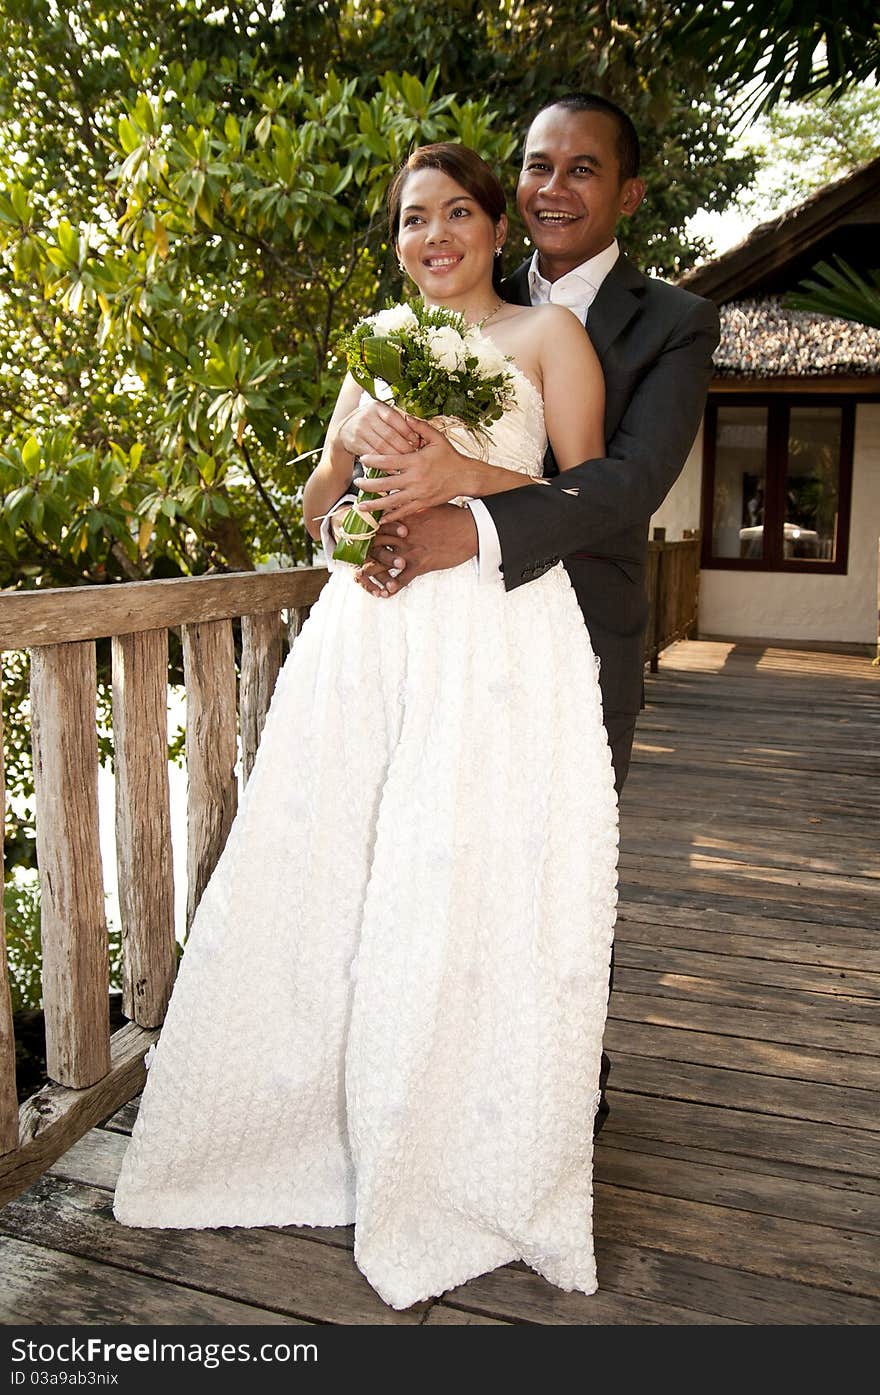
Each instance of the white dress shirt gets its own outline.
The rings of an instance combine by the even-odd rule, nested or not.
[[[551,303],[567,306],[584,324],[601,285],[619,257],[619,248],[616,239],[598,254],[551,283],[544,278],[539,269],[538,251],[534,253],[528,272],[529,293],[532,305]],[[501,567],[502,563],[500,542],[492,517],[482,500],[475,499],[467,504],[474,518],[478,534],[478,558],[480,581],[497,585],[502,582]]]

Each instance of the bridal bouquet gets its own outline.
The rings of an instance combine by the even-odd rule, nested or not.
[[[362,320],[340,341],[352,378],[375,398],[380,395],[376,384],[384,384],[391,390],[395,407],[425,420],[438,416],[455,418],[479,437],[512,404],[513,386],[509,360],[458,313],[417,302],[392,306]],[[362,491],[343,522],[333,559],[359,565],[366,560],[372,536],[380,524],[377,515],[359,510],[362,503],[378,497]],[[365,479],[384,473],[380,470],[366,470]]]

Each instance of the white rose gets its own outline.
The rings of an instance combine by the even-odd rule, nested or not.
[[[371,322],[379,334],[384,335],[403,330],[411,330],[417,327],[418,323],[417,319],[411,308],[405,304],[400,304],[381,311],[371,317]]]
[[[461,335],[452,326],[440,326],[430,328],[427,337],[427,342],[433,357],[446,371],[455,371],[464,367],[465,355],[465,346]]]
[[[466,341],[466,349],[468,356],[476,359],[478,376],[485,378],[492,378],[509,370],[509,360],[491,341],[479,334],[468,334]]]

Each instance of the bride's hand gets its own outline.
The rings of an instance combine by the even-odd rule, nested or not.
[[[479,462],[455,450],[444,435],[429,423],[419,420],[418,427],[425,444],[418,450],[403,454],[361,454],[361,461],[365,468],[383,470],[383,476],[358,481],[364,491],[381,495],[380,499],[359,505],[362,510],[381,513],[384,523],[400,520],[429,507],[447,502],[460,495],[470,496],[479,493]]]
[[[363,457],[363,453],[400,454],[417,449],[420,443],[419,431],[412,425],[406,415],[393,406],[371,400],[349,415],[340,425],[339,438],[344,449],[351,455]]]

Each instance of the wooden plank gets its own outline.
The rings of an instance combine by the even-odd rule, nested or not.
[[[417,1304],[399,1312],[384,1304],[357,1268],[350,1248],[325,1244],[283,1229],[226,1227],[212,1230],[154,1230],[124,1227],[113,1219],[108,1192],[47,1176],[0,1212],[0,1233],[93,1261],[109,1262],[127,1270],[187,1287],[209,1291],[222,1297],[298,1317],[349,1324],[418,1325],[430,1303]]]
[[[130,1024],[113,1034],[111,1041],[111,1062],[109,1072],[93,1086],[78,1090],[56,1085],[45,1086],[21,1107],[19,1117],[19,1147],[17,1151],[0,1158],[0,1206],[31,1185],[38,1176],[74,1142],[142,1088],[145,1078],[144,1055],[158,1035]]]
[[[794,835],[773,831],[774,846],[768,848],[766,833],[735,837],[717,836],[704,829],[664,828],[658,823],[643,821],[636,828],[628,818],[624,823],[623,845],[627,855],[659,855],[677,860],[699,857],[708,866],[716,866],[722,871],[731,871],[731,863],[748,870],[754,866],[777,869],[784,873],[796,873],[804,869],[822,876],[841,876],[854,883],[861,881],[865,895],[876,895],[880,903],[880,875],[874,850],[866,837],[861,857],[850,857],[839,851],[834,857],[828,856],[828,841],[817,836],[811,840],[808,833],[801,829]],[[822,850],[822,855],[811,856],[810,842]]]
[[[735,878],[744,885],[747,894],[752,894],[784,900],[788,903],[792,897],[808,899],[816,892],[835,897],[843,906],[871,908],[875,915],[879,898],[877,888],[869,878],[849,877],[828,873],[813,873],[802,867],[790,868],[738,863],[728,858],[708,857],[692,849],[687,856],[686,870],[680,867],[670,875],[681,875],[683,870],[689,884],[711,888],[714,880]],[[624,850],[621,861],[624,868],[632,864],[638,869],[640,881],[647,875],[653,885],[663,885],[662,876],[668,874],[667,859],[656,853],[631,854]],[[659,872],[661,879],[654,880]]]
[[[689,1256],[747,1272],[783,1278],[874,1299],[880,1294],[876,1239],[864,1234],[767,1216],[758,1223],[747,1212],[600,1184],[595,1189],[596,1230],[603,1238]]]
[[[615,969],[615,987],[611,1002],[613,1011],[617,993],[644,994],[655,999],[680,998],[683,1003],[728,1004],[738,1009],[765,1010],[797,1014],[797,1021],[808,1019],[815,1023],[817,1033],[828,1023],[868,1024],[875,1032],[880,1025],[880,1005],[869,999],[754,983],[741,983],[737,977],[726,979],[628,967],[617,962]],[[841,1039],[846,1043],[847,1035],[841,1032]],[[663,1007],[658,1004],[655,1010],[662,1013]],[[618,1015],[626,1016],[622,1009]]]
[[[650,1095],[648,1079],[642,1092],[634,1082],[636,1074],[616,1057],[612,1065],[610,1098],[611,1114],[599,1140],[599,1148],[614,1140],[620,1132],[733,1154],[750,1160],[763,1159],[773,1163],[795,1159],[804,1166],[817,1166],[839,1175],[843,1187],[850,1177],[858,1189],[867,1190],[866,1179],[880,1179],[880,1150],[877,1133],[845,1126],[830,1128],[809,1120],[775,1117],[770,1124],[753,1099],[738,1109],[725,1108],[716,1101],[677,1099],[671,1093]]]
[[[599,1287],[660,1299],[672,1299],[679,1305],[752,1325],[804,1325],[877,1324],[880,1308],[875,1300],[762,1273],[758,1274],[676,1253],[621,1243],[600,1236],[596,1244]]]
[[[16,1060],[8,961],[3,898],[0,894],[0,1155],[10,1152],[18,1146],[18,1107],[16,1087]],[[2,671],[0,671],[0,830],[5,829],[5,817],[6,799],[3,730],[2,683]],[[0,893],[5,885],[4,849],[2,837],[0,837]]]
[[[158,1027],[162,1024],[173,985],[177,965],[168,765],[167,716],[167,631],[156,630],[113,637],[112,652],[114,744],[116,763],[116,838],[123,959],[123,1013],[142,1027]]]
[[[47,1175],[111,1191],[115,1188],[124,1155],[129,1145],[130,1140],[128,1135],[105,1128],[93,1128],[63,1153],[47,1171]]]
[[[644,944],[758,959],[768,962],[821,967],[830,970],[844,969],[858,972],[870,986],[873,974],[874,998],[880,1002],[880,950],[834,944],[823,946],[801,937],[767,937],[741,933],[694,929],[670,924],[652,924],[626,918],[621,928],[628,944]]]
[[[609,1291],[602,1286],[592,1295],[564,1292],[529,1270],[508,1266],[488,1273],[444,1294],[444,1304],[460,1304],[464,1307],[491,1315],[513,1317],[519,1322],[546,1325],[637,1325],[641,1326],[704,1325],[727,1325],[735,1323],[735,1319],[708,1316],[697,1309],[680,1307],[673,1302],[664,1302]]]
[[[187,704],[186,724],[187,794],[187,926],[191,925],[197,906],[226,841],[237,807],[236,686],[232,624],[228,620],[183,626],[182,634]]]
[[[876,1004],[876,976],[797,964],[775,963],[764,959],[688,950],[682,951],[671,947],[630,944],[623,938],[615,943],[615,961],[627,967],[713,979],[733,979],[742,984],[768,984],[828,995],[831,999],[838,996],[862,998],[869,1004]]]
[[[655,927],[669,925],[723,934],[749,934],[755,936],[825,945],[841,944],[851,950],[875,950],[877,943],[877,932],[868,926],[856,928],[826,922],[820,925],[813,922],[726,911],[713,906],[697,908],[685,905],[666,905],[639,902],[628,897],[619,907],[617,926],[621,927],[634,923]]]
[[[245,784],[250,775],[281,664],[281,620],[278,612],[250,614],[242,617],[242,645],[240,691],[240,721],[242,752],[242,777]]]
[[[44,645],[219,620],[251,613],[313,604],[330,575],[324,567],[305,567],[267,572],[240,573],[35,591],[0,593],[0,650],[15,650]]]
[[[865,1108],[875,1107],[880,1128],[880,1073],[877,1068],[876,1058],[825,1049],[819,1052],[786,1043],[749,1039],[744,1033],[734,1038],[693,1028],[682,1029],[637,1021],[611,1020],[606,1033],[606,1045],[613,1057],[618,1048],[634,1055],[651,1057],[670,1062],[687,1062],[726,1068],[734,1061],[738,1069],[763,1078],[778,1078],[817,1087],[822,1083],[858,1092]]]
[[[607,1124],[603,1132],[602,1153],[607,1148],[617,1148],[636,1155],[648,1155],[698,1163],[705,1166],[759,1173],[797,1183],[855,1195],[857,1202],[863,1195],[873,1199],[880,1196],[880,1177],[857,1177],[798,1159],[768,1159],[737,1153],[732,1146],[726,1153],[706,1147],[646,1138],[611,1129]]]
[[[724,1069],[688,1062],[657,1060],[649,1056],[629,1054],[617,1050],[612,1053],[616,1086],[620,1088],[698,1102],[724,1105],[732,1110],[748,1109],[777,1118],[812,1120],[821,1124],[836,1124],[874,1132],[880,1130],[880,1114],[877,1110],[877,1092],[795,1081],[728,1068]]]
[[[125,1104],[103,1123],[101,1127],[123,1133],[131,1134],[134,1122],[137,1116],[140,1102],[140,1094]]]
[[[96,663],[93,642],[54,645],[31,651],[31,713],[36,819],[37,858],[40,871],[43,1005],[45,1013],[47,1072],[51,1080],[76,1088],[89,1087],[107,1073],[110,1063],[109,1044],[108,949],[97,803],[98,758],[96,728]]]
[[[453,1307],[438,1302],[433,1305],[424,1321],[422,1326],[449,1325],[514,1325],[504,1319],[485,1316],[479,1313]]]
[[[619,990],[617,983],[610,1005],[610,1016],[619,1023],[648,1024],[700,1033],[713,1032],[726,1038],[743,1039],[763,1050],[769,1043],[826,1048],[831,1059],[844,1054],[837,1048],[844,1047],[846,1055],[855,1054],[872,1060],[873,1066],[865,1064],[868,1084],[876,1085],[880,1079],[876,1063],[878,1052],[878,1035],[876,1027],[850,1022],[844,1035],[838,1022],[793,1011],[786,1014],[760,1011],[741,1003],[734,1008],[674,997],[661,998]],[[698,1042],[694,1055],[706,1059]],[[731,1042],[733,1050],[740,1048]],[[829,1059],[823,1055],[823,1064]]]
[[[292,648],[310,614],[311,605],[300,604],[289,607],[287,631],[289,648]]]
[[[813,923],[821,927],[823,916],[828,914],[828,899],[815,895],[808,901],[797,902],[794,898],[779,901],[749,896],[745,890],[737,891],[737,879],[726,879],[709,892],[688,879],[686,872],[675,875],[655,876],[653,881],[638,881],[633,871],[620,868],[620,904],[637,901],[669,907],[688,906],[695,909],[709,906],[744,916],[755,915],[777,919],[783,923],[788,919],[799,925]],[[864,908],[852,912],[842,909],[838,903],[833,912],[835,922],[862,932],[872,923],[872,914]]]
[[[146,1325],[289,1326],[290,1317],[270,1310],[233,1302],[199,1290],[129,1274],[114,1264],[95,1264],[26,1242],[5,1239],[0,1256],[0,1320],[5,1324],[64,1326]]]
[[[735,1158],[727,1165],[674,1158],[667,1154],[644,1154],[618,1148],[612,1142],[597,1153],[595,1181],[658,1195],[722,1205],[758,1216],[766,1215],[802,1221],[875,1236],[880,1235],[880,1195],[830,1188],[800,1179],[794,1180],[765,1173],[750,1172],[746,1159]]]

